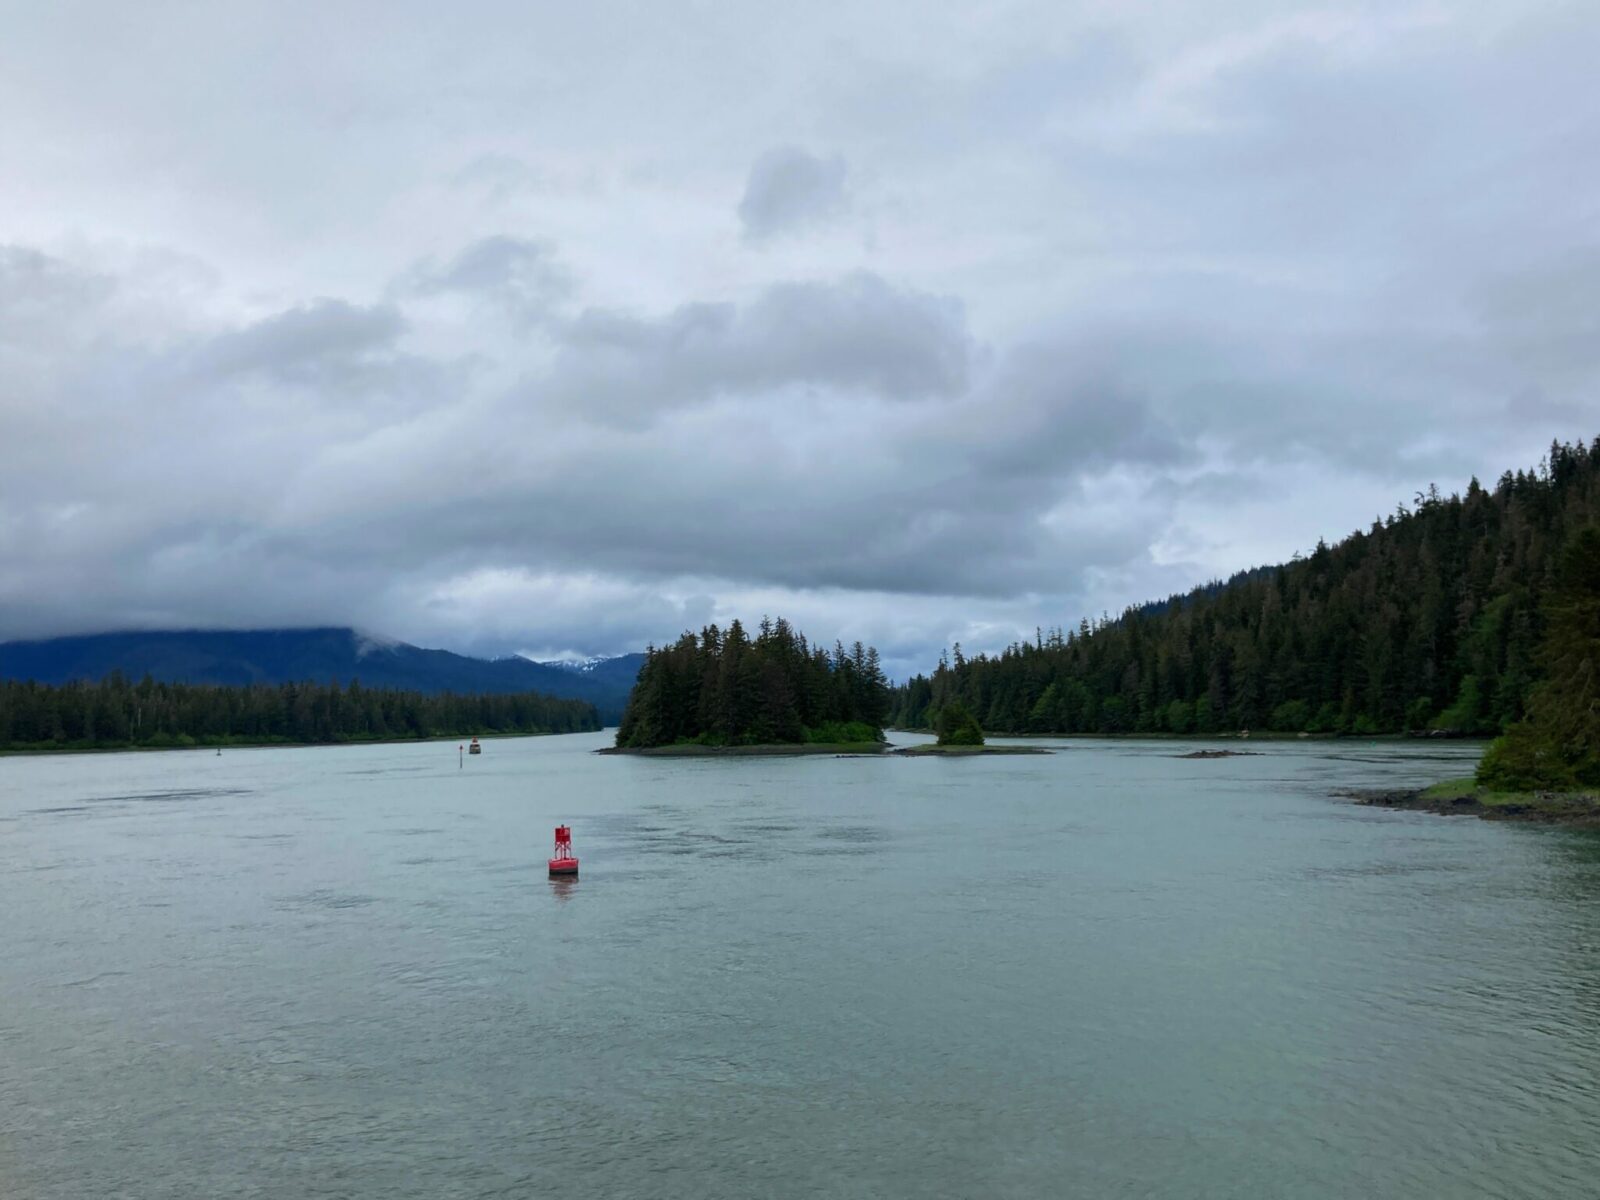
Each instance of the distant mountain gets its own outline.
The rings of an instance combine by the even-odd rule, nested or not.
[[[608,657],[597,657],[575,662],[545,662],[538,665],[560,670],[620,689],[624,703],[637,679],[647,657],[641,652]]]
[[[77,679],[98,680],[117,669],[134,681],[147,674],[166,682],[236,685],[314,680],[321,682],[359,680],[365,686],[398,688],[429,693],[443,692],[500,694],[525,691],[592,702],[607,725],[618,722],[644,656],[635,654],[599,661],[585,670],[573,670],[516,657],[489,660],[368,637],[345,627],[254,631],[193,631],[113,633],[0,643],[0,677],[58,684]]]
[[[579,660],[559,660],[543,661],[539,664],[579,674],[586,674],[591,672],[597,667],[611,660],[609,656],[597,656]]]

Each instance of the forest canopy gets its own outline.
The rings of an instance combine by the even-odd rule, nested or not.
[[[962,701],[989,733],[1210,733],[1247,729],[1353,735],[1427,730],[1476,735],[1495,735],[1523,718],[1532,686],[1543,672],[1540,656],[1557,557],[1577,531],[1600,522],[1600,443],[1592,445],[1555,443],[1538,469],[1505,473],[1491,490],[1472,480],[1463,494],[1442,495],[1436,486],[1334,546],[1319,542],[1314,551],[1285,564],[1255,570],[1067,632],[1056,630],[993,656],[964,657],[958,644],[930,676],[917,676],[895,691],[892,724],[921,729],[954,698]]]
[[[857,642],[848,650],[836,642],[833,652],[811,644],[784,619],[763,620],[753,640],[737,619],[724,631],[710,624],[697,635],[686,631],[673,646],[649,649],[618,731],[617,747],[643,748],[684,743],[718,746],[799,743],[857,743],[881,740],[891,694],[876,649]]]
[[[432,694],[349,685],[310,683],[233,687],[155,682],[147,677],[135,685],[115,671],[101,681],[49,686],[32,682],[0,681],[0,750],[86,749],[244,744],[310,744],[498,734],[563,733],[601,728],[595,706],[583,701],[557,699],[536,693],[472,695]]]

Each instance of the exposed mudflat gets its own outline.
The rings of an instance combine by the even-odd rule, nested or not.
[[[1419,790],[1369,789],[1336,792],[1360,805],[1426,812],[1442,815],[1469,815],[1484,819],[1553,824],[1600,829],[1600,796],[1593,793],[1536,792],[1524,793],[1497,793],[1445,784]]]

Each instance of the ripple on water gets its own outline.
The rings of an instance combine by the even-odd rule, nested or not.
[[[815,836],[820,839],[856,842],[881,842],[889,840],[890,836],[887,831],[879,827],[864,825],[842,825],[828,827],[818,830]]]
[[[291,911],[320,910],[341,910],[365,907],[378,902],[378,897],[355,893],[340,892],[332,889],[314,889],[306,892],[278,897],[274,901],[274,907]]]
[[[804,849],[805,854],[819,856],[843,856],[866,855],[877,853],[892,838],[888,831],[878,827],[863,825],[841,825],[825,827],[814,834],[816,841],[824,844],[811,846]]]
[[[755,821],[744,821],[738,823],[741,830],[754,834],[786,834],[800,831],[798,826],[793,824]]]
[[[1308,866],[1297,872],[1296,877],[1309,880],[1355,880],[1395,876],[1422,875],[1434,873],[1460,873],[1470,869],[1466,862],[1418,862],[1392,861],[1340,866]]]
[[[103,804],[112,803],[169,803],[255,794],[251,789],[235,788],[202,788],[198,789],[175,789],[160,791],[118,794],[85,798],[87,803]]]
[[[119,970],[111,970],[97,973],[84,978],[64,981],[56,986],[63,988],[73,988],[92,987],[107,980],[129,976],[130,972]]]

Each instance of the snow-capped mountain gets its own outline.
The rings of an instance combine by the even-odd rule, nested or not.
[[[542,661],[539,665],[555,668],[581,674],[591,673],[605,664],[623,656],[597,656],[583,659]]]

